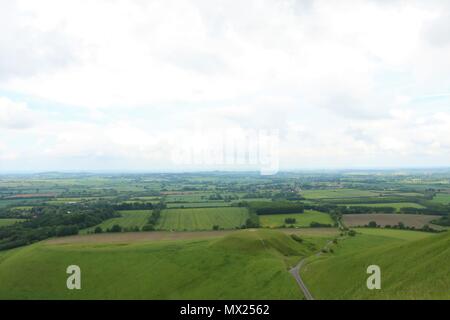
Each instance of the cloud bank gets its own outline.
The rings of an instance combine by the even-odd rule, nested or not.
[[[216,144],[217,133],[228,128],[257,129],[277,129],[280,135],[280,168],[377,166],[448,166],[450,156],[450,6],[447,1],[386,1],[266,0],[262,1],[204,0],[134,0],[62,1],[0,0],[0,171],[49,170],[186,170],[170,162],[172,151],[187,143],[196,143],[200,131],[204,135],[198,143]]]

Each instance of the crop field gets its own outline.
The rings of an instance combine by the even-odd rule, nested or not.
[[[231,205],[230,203],[224,202],[199,202],[201,203],[193,202],[187,202],[185,203],[168,203],[167,206],[169,208],[201,208],[220,207],[226,207]]]
[[[97,226],[86,229],[81,232],[85,233],[92,232],[97,227],[101,227],[105,231],[111,228],[115,225],[119,225],[123,228],[132,228],[136,227],[140,228],[147,224],[148,219],[151,213],[151,210],[130,210],[128,211],[119,211],[121,217],[109,219]]]
[[[305,190],[301,192],[302,196],[303,196],[307,199],[311,199],[342,198],[365,197],[379,196],[380,192],[364,190],[352,189],[327,189],[325,190]]]
[[[216,225],[224,229],[232,229],[240,227],[245,224],[245,222],[248,217],[248,212],[246,208],[205,208],[183,209],[171,209],[163,210],[158,229],[163,230],[190,231],[195,230],[211,230]]]
[[[301,272],[302,277],[314,296],[319,299],[450,299],[450,294],[448,276],[448,261],[450,261],[450,232],[437,235],[424,234],[421,238],[414,237],[419,233],[412,233],[411,238],[400,238],[398,230],[384,230],[374,229],[370,233],[358,234],[357,236],[340,241],[334,248],[334,253],[318,258],[312,259]],[[368,290],[366,286],[367,273],[366,268],[370,265],[378,265],[381,269],[382,279],[381,290]],[[410,231],[401,231],[411,235]]]
[[[281,232],[269,230],[248,230],[234,232],[218,239],[157,241],[148,243],[91,244],[70,244],[40,243],[28,247],[0,253],[0,298],[17,299],[301,299],[302,295],[294,279],[286,270],[288,260],[296,261],[309,254],[314,250],[315,244],[311,242],[298,243]],[[82,290],[69,291],[65,287],[66,277],[65,268],[75,262],[83,269]]]
[[[312,222],[315,222],[323,224],[328,224],[333,225],[334,223],[333,221],[327,213],[320,212],[312,210],[305,210],[304,213],[292,214],[281,214],[267,215],[263,215],[259,217],[261,225],[264,227],[268,227],[273,228],[280,227],[285,225],[297,227],[309,227]],[[284,221],[288,218],[293,218],[297,221],[291,224]]]
[[[26,221],[23,219],[0,219],[0,227],[11,225],[12,225],[19,222]]]
[[[409,227],[421,228],[425,225],[430,224],[431,221],[439,218],[439,216],[431,215],[404,214],[347,214],[343,216],[343,221],[346,226],[350,227],[363,226],[367,225],[370,221],[375,221],[378,225],[383,227],[387,225],[391,226],[398,225],[400,222]]]

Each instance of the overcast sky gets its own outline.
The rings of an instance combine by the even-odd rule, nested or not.
[[[246,130],[279,130],[279,161],[282,169],[307,168],[448,166],[450,158],[450,1],[378,0],[357,1],[309,0],[200,0],[196,1],[174,0],[0,0],[0,171],[87,170],[183,170],[194,167],[180,166],[172,161],[173,150],[192,143],[217,144],[217,136],[231,128]]]

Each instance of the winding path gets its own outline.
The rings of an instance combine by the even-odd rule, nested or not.
[[[302,279],[300,275],[300,271],[305,262],[307,258],[307,257],[301,260],[297,265],[289,270],[289,271],[293,277],[294,277],[298,284],[306,299],[309,300],[314,300],[314,298],[311,293]],[[322,254],[322,250],[324,249],[328,249],[328,248],[332,243],[332,241],[329,241],[323,248],[323,249],[316,254],[316,256],[320,256]]]
[[[300,276],[300,270],[304,263],[306,259],[307,258],[304,258],[294,267],[289,271],[293,276],[297,282],[299,286],[307,300],[314,300],[313,296],[312,295],[307,287],[303,281]]]

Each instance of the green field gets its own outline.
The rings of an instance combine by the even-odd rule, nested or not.
[[[259,216],[260,223],[262,227],[269,227],[273,228],[280,227],[286,225],[297,227],[309,227],[311,222],[317,222],[323,224],[328,224],[333,225],[334,223],[328,214],[312,210],[305,210],[304,213],[292,214],[283,214],[267,215],[263,215]],[[285,221],[286,218],[296,218],[296,223],[292,224],[286,224]]]
[[[325,255],[319,258],[315,257],[301,270],[301,275],[315,298],[320,299],[450,299],[450,290],[448,262],[450,258],[450,232],[437,235],[418,232],[378,229],[357,229],[362,234],[339,241],[337,245],[333,246],[334,253]],[[381,290],[367,290],[366,282],[368,275],[365,271],[369,265],[378,265],[381,269]]]
[[[395,239],[412,241],[410,240],[418,240],[422,239],[427,238],[434,235],[430,233],[418,231],[402,230],[385,229],[373,228],[355,228],[354,230],[364,235],[379,236]]]
[[[436,203],[445,204],[450,204],[450,194],[446,193],[439,193],[433,198],[432,202]]]
[[[287,271],[289,265],[288,261],[297,261],[314,250],[314,244],[308,241],[301,243],[293,240],[290,236],[274,230],[247,230],[234,232],[220,239],[164,241],[148,243],[126,243],[110,244],[100,243],[56,245],[42,242],[26,247],[0,253],[0,299],[302,299],[302,294],[294,279]],[[81,267],[82,274],[82,289],[70,291],[66,287],[66,267],[75,264]]]
[[[405,202],[403,203],[377,203],[369,204],[371,203],[365,204],[342,204],[349,207],[390,207],[395,208],[398,212],[402,208],[425,208],[425,207],[421,205],[416,203]]]
[[[379,196],[380,192],[368,191],[369,190],[347,189],[325,189],[323,190],[305,190],[301,192],[301,195],[307,199],[315,199],[338,198],[343,198],[364,197],[372,197]]]
[[[199,208],[218,207],[226,207],[231,205],[230,203],[224,202],[186,202],[184,203],[171,203],[167,204],[168,209],[169,208]]]
[[[211,194],[205,193],[193,193],[191,194],[170,195],[165,195],[165,200],[167,203],[176,202],[203,202],[207,200],[210,195]]]
[[[105,231],[115,225],[119,225],[123,228],[132,228],[136,227],[141,228],[147,223],[149,218],[151,214],[151,210],[130,210],[126,211],[119,211],[121,217],[109,219],[105,221],[99,225],[86,229],[82,230],[81,233],[84,234],[91,232],[97,227],[101,227]]]
[[[5,218],[7,219],[0,219],[0,227],[11,225],[12,225],[19,222],[26,221],[23,219],[11,219]]]
[[[222,229],[232,229],[244,225],[246,220],[248,217],[248,212],[246,208],[229,208],[225,207],[223,208],[206,208],[184,209],[169,209],[163,210],[160,220],[157,227],[161,230],[190,231],[197,230],[211,230],[216,224]]]

